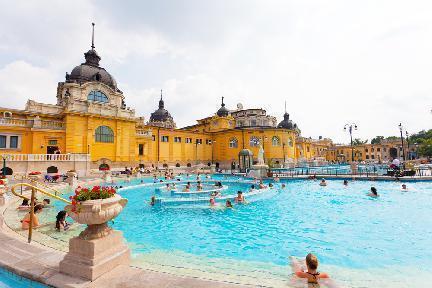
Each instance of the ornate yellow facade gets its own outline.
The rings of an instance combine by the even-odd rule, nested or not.
[[[198,120],[196,125],[176,129],[173,118],[166,109],[161,95],[158,108],[145,123],[144,117],[136,117],[134,110],[126,107],[124,94],[118,88],[114,78],[103,68],[99,66],[100,57],[93,48],[85,54],[85,62],[73,69],[71,73],[67,73],[65,81],[58,84],[56,105],[39,103],[29,99],[24,110],[0,108],[0,154],[89,154],[93,168],[103,163],[113,166],[130,166],[134,165],[155,166],[191,166],[200,163],[207,165],[213,163],[222,168],[237,168],[239,152],[243,149],[251,150],[255,158],[258,153],[259,145],[263,145],[265,162],[271,166],[281,165],[288,160],[292,162],[299,158],[311,159],[316,156],[312,144],[300,136],[300,131],[285,112],[283,121],[276,125],[276,118],[267,115],[264,109],[244,109],[228,110],[222,100],[221,108],[212,116]]]

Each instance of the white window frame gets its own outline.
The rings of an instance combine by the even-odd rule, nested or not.
[[[1,133],[0,135],[2,136],[6,136],[6,147],[4,148],[0,148],[0,150],[21,150],[22,146],[22,135],[16,134],[5,133]],[[11,137],[14,137],[12,136],[16,136],[18,137],[18,141],[17,146],[16,148],[11,148],[10,145],[11,141]]]

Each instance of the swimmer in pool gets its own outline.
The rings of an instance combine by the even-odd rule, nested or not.
[[[197,190],[200,191],[203,189],[203,186],[199,180],[197,183]]]
[[[167,183],[165,189],[167,191],[171,191],[170,184]]]
[[[233,206],[230,200],[226,200],[226,208],[233,208]]]
[[[235,200],[236,203],[245,203],[245,197],[243,195],[242,191],[238,191]]]
[[[264,185],[262,180],[260,180],[259,185],[259,189],[263,189],[267,187]]]
[[[401,189],[403,191],[408,191],[407,185],[406,184],[402,184]]]
[[[287,186],[284,184],[282,184],[281,187],[284,188]]]
[[[255,186],[253,183],[250,188],[250,192],[251,191],[255,190]]]
[[[190,182],[187,182],[187,184],[183,190],[183,192],[190,192],[191,185]]]
[[[378,192],[377,194],[377,189],[375,187],[371,187],[371,192],[366,195],[369,196],[373,198],[375,198],[379,197]]]
[[[348,186],[348,181],[346,180],[344,180],[343,183],[344,186]]]
[[[327,185],[326,181],[323,177],[319,185],[322,186],[327,186]]]
[[[151,199],[150,205],[153,206],[154,206],[156,201],[156,197],[154,196],[152,196]]]
[[[306,272],[303,268],[300,262],[293,257],[291,257],[291,263],[292,269],[297,277],[307,279],[307,282],[311,284],[318,284],[319,279],[326,279],[330,278],[328,274],[326,273],[321,273],[317,271],[318,265],[318,260],[316,256],[311,253],[309,253],[306,257],[305,261],[307,269]]]
[[[212,197],[211,196],[209,203],[210,201],[210,206],[212,207],[216,206],[216,203],[214,198]]]

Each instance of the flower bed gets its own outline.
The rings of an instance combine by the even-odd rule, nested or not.
[[[75,195],[71,196],[70,197],[72,204],[72,211],[75,212],[78,210],[77,208],[80,202],[83,202],[89,200],[105,199],[113,197],[117,191],[112,187],[94,186],[94,187],[90,189],[91,188],[80,187],[80,186],[75,189]]]

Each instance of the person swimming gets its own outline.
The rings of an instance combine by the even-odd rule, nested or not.
[[[253,183],[250,188],[250,192],[251,191],[255,190],[255,186]]]
[[[42,204],[38,204],[34,206],[34,211],[32,227],[35,228],[39,226],[40,226],[39,221],[37,215],[38,214],[43,211],[43,206]],[[28,212],[21,221],[22,230],[23,229],[29,229],[30,222],[30,218],[31,212]]]
[[[226,208],[233,208],[233,206],[230,200],[226,200]]]
[[[152,195],[150,205],[153,206],[156,204],[156,198],[157,197],[153,196]]]
[[[311,284],[318,284],[319,279],[326,279],[330,278],[328,274],[326,273],[321,273],[317,271],[318,265],[319,263],[317,258],[314,254],[310,253],[306,256],[305,260],[307,269],[305,272],[299,261],[298,261],[293,257],[291,257],[291,263],[292,269],[297,277],[307,279],[307,282]]]
[[[267,188],[263,183],[262,179],[261,181],[260,179],[259,185],[259,189],[263,189]]]
[[[244,198],[243,193],[242,191],[238,191],[235,200],[236,203],[244,203],[245,201],[245,196]]]
[[[377,189],[375,187],[371,187],[371,192],[366,195],[369,196],[373,198],[375,198],[379,197],[378,192],[377,194]]]
[[[327,186],[327,185],[326,181],[323,177],[321,181],[319,184],[321,186]]]
[[[281,186],[281,188],[285,188],[286,186],[287,185],[283,183]]]
[[[402,184],[401,189],[403,191],[408,191],[407,185],[406,184]]]
[[[167,183],[165,189],[167,191],[171,191],[171,188],[169,183]]]
[[[344,180],[343,183],[344,186],[348,186],[348,180]]]
[[[17,207],[18,210],[29,210],[30,206],[29,201],[29,199],[23,199],[23,200],[20,206]]]
[[[63,211],[58,212],[58,213],[56,217],[56,222],[55,226],[56,230],[60,232],[61,231],[65,231],[69,229],[70,228],[70,224],[66,222],[67,212],[63,210]]]
[[[187,184],[183,190],[183,192],[190,192],[191,185],[190,182],[187,182]]]
[[[272,188],[273,186],[273,184],[271,183],[269,183],[269,187]]]
[[[216,203],[214,198],[212,196],[209,201],[210,202],[210,206],[212,207],[216,206]]]
[[[202,186],[201,181],[198,181],[197,184],[197,191],[201,191],[203,188],[203,184]]]

